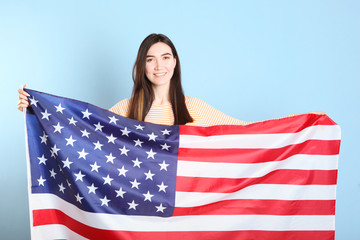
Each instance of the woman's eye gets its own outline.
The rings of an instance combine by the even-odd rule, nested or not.
[[[170,57],[166,56],[163,58],[166,60],[170,59]]]
[[[147,59],[146,62],[151,62],[153,60],[151,59]]]

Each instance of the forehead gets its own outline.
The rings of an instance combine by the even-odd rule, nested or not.
[[[172,51],[170,47],[166,44],[162,42],[158,42],[158,43],[153,44],[150,48],[147,53],[147,55],[159,56],[163,54],[168,53],[172,54]]]

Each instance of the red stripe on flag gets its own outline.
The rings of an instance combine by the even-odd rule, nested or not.
[[[226,193],[230,193],[235,192],[254,184],[280,184],[303,185],[335,185],[337,178],[337,170],[294,170],[283,169],[279,170],[276,170],[269,173],[262,177],[254,178],[241,178],[237,179],[223,178],[206,178],[177,176],[177,180],[176,191],[187,192],[203,192]]]
[[[172,216],[197,215],[252,215],[256,214],[263,215],[335,215],[335,200],[275,200],[241,199],[234,200],[226,200],[206,205],[195,207],[176,207]]]
[[[179,148],[178,156],[179,160],[187,161],[210,162],[237,163],[255,163],[277,161],[285,159],[296,154],[326,155],[337,155],[340,147],[340,140],[329,140],[325,141],[321,140],[309,140],[302,143],[275,149],[209,149],[187,148]]]
[[[251,124],[240,127],[240,129],[238,125],[226,125],[206,127],[202,127],[182,125],[179,126],[181,135],[194,135],[205,136],[235,134],[258,134],[281,133],[294,133],[299,132],[310,126],[308,122],[310,122],[312,126],[319,125],[337,125],[329,117],[325,115],[307,114],[303,114],[297,116],[279,119],[269,120]],[[282,124],[277,124],[280,120]]]
[[[256,231],[252,230],[240,231],[196,231],[190,232],[186,231],[168,232],[142,232],[107,230],[100,229],[91,227],[77,221],[58,210],[54,209],[47,209],[45,210],[33,210],[33,220],[34,226],[37,226],[53,224],[62,224],[74,232],[86,238],[97,240],[121,239],[125,240],[136,239],[159,240],[166,240],[170,239],[174,240],[179,239],[183,240],[202,239],[210,240],[227,239],[258,239],[267,240],[290,239],[304,240],[313,239],[334,239],[335,231]]]

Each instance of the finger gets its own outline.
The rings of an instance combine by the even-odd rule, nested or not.
[[[17,107],[18,110],[23,111],[23,107],[22,106],[18,104]]]
[[[23,90],[25,95],[29,97],[30,97],[30,94],[29,94],[24,90]],[[23,89],[27,88],[26,87],[26,83],[23,87]]]
[[[26,107],[30,105],[28,101],[23,99],[18,100],[21,102],[18,104],[24,105]]]
[[[28,105],[23,103],[19,103],[21,104],[16,105],[22,108],[26,108],[30,106]]]
[[[25,96],[29,97],[31,95],[29,94],[25,91],[22,89],[18,89],[18,93]]]
[[[28,101],[28,97],[24,96],[26,95],[19,94],[19,100],[24,100]]]
[[[18,106],[25,107],[26,108],[30,106],[31,105],[27,102],[19,101],[17,105]]]

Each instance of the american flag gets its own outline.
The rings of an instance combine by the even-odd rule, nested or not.
[[[204,127],[160,125],[128,119],[87,103],[51,95],[27,89],[31,106],[26,112],[26,129],[30,214],[32,239],[242,239],[334,239],[335,223],[335,195],[337,176],[337,166],[340,143],[340,128],[326,115],[305,114],[276,120],[272,120],[241,126],[222,126]]]

